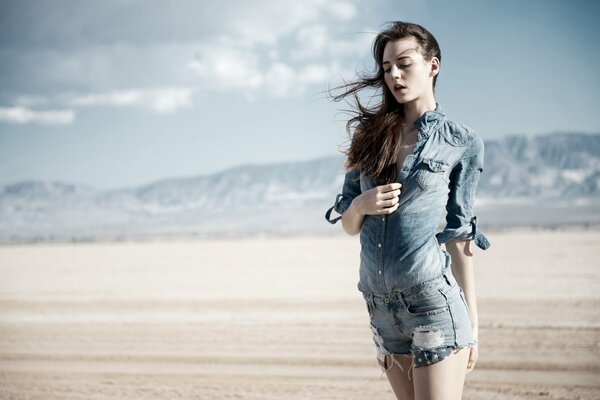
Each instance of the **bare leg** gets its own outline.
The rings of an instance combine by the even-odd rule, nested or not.
[[[395,395],[398,400],[414,400],[414,393],[413,382],[409,379],[408,374],[411,367],[412,360],[412,356],[393,356],[402,366],[402,371],[395,362],[389,370],[386,371],[387,377],[391,385]],[[390,355],[386,355],[385,364],[384,368],[388,368],[391,362]]]
[[[424,367],[413,368],[413,376],[415,395],[415,400],[460,400],[462,397],[464,382],[470,349],[466,347],[452,354],[441,361]]]

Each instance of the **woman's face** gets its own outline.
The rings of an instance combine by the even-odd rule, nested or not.
[[[388,42],[384,48],[382,64],[384,71],[384,77],[386,85],[392,94],[399,103],[407,103],[423,96],[433,91],[433,78],[439,70],[439,60],[434,56],[430,62],[425,60],[419,50],[419,46],[416,40],[413,36],[408,36],[410,37]]]

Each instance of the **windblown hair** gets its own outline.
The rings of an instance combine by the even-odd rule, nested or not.
[[[391,26],[378,34],[374,40],[372,50],[376,65],[376,70],[373,74],[364,73],[358,76],[358,80],[333,88],[334,91],[342,88],[343,92],[333,97],[334,101],[338,102],[348,96],[353,96],[355,104],[352,113],[357,114],[346,123],[346,130],[352,139],[349,149],[343,152],[348,156],[345,163],[346,170],[353,170],[360,168],[363,176],[372,176],[379,185],[395,181],[397,177],[397,168],[396,159],[398,147],[402,139],[398,133],[404,121],[404,106],[398,103],[385,83],[384,70],[382,65],[384,49],[388,42],[413,36],[419,45],[419,50],[426,61],[430,61],[433,57],[437,57],[441,64],[441,53],[438,43],[432,34],[420,25],[401,21],[391,22]],[[381,101],[373,107],[365,106],[359,100],[358,93],[365,89],[375,89],[376,93],[372,97],[380,97]],[[437,75],[433,79],[433,90],[435,91]],[[350,134],[354,128],[354,135]]]

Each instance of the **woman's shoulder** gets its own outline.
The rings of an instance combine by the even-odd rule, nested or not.
[[[468,146],[478,139],[478,136],[472,128],[465,124],[451,119],[445,118],[439,129],[441,134],[447,142],[453,146],[459,147]]]

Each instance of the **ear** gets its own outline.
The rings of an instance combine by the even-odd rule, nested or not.
[[[432,77],[436,76],[439,72],[440,68],[440,63],[438,58],[433,56],[430,62],[430,76]]]

